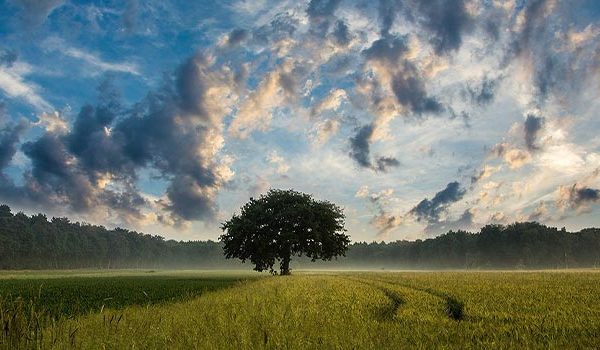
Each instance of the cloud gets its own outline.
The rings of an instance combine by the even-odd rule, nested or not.
[[[380,110],[377,106],[383,99],[381,94],[390,91],[395,97],[397,101],[403,108],[405,112],[420,116],[424,114],[440,114],[444,109],[443,105],[434,97],[429,96],[425,88],[424,78],[416,67],[408,58],[412,54],[406,36],[387,36],[373,42],[371,46],[363,52],[366,62],[365,68],[373,70],[377,75],[384,92],[371,91],[370,97],[375,108]]]
[[[227,37],[227,45],[230,46],[234,46],[239,44],[248,39],[250,33],[247,30],[239,28],[236,28],[229,33]]]
[[[294,60],[285,60],[281,65],[266,74],[256,89],[249,94],[239,107],[235,116],[228,130],[231,135],[238,138],[247,138],[254,130],[267,131],[270,127],[273,110],[276,108],[284,105],[284,103],[294,101],[298,95],[298,82],[300,78],[305,72]]]
[[[6,180],[2,184],[3,196],[13,193],[20,193],[24,200],[34,203],[67,208],[77,212],[90,213],[107,209],[128,220],[144,218],[143,210],[163,210],[158,216],[165,222],[181,224],[191,220],[211,221],[217,213],[216,196],[220,188],[234,176],[229,167],[230,159],[217,157],[223,145],[222,120],[229,110],[233,77],[230,71],[213,66],[211,60],[199,54],[185,61],[165,83],[164,87],[150,94],[130,112],[119,102],[119,95],[108,80],[100,86],[98,104],[83,106],[70,129],[48,126],[57,121],[58,116],[40,118],[47,130],[38,139],[22,144],[23,153],[31,160],[32,168],[25,175],[25,184],[21,187],[11,186]],[[147,168],[154,168],[168,184],[164,194],[156,203],[148,202],[136,186],[137,171]]]
[[[509,32],[511,36],[503,66],[507,66],[511,62],[516,61],[522,64],[522,70],[531,80],[535,89],[534,94],[535,103],[542,105],[547,103],[549,97],[557,97],[561,99],[566,99],[576,95],[586,82],[591,81],[594,75],[590,73],[598,66],[598,62],[593,59],[594,54],[598,49],[598,40],[594,40],[594,30],[588,26],[581,32],[576,31],[577,23],[583,22],[577,13],[568,3],[551,0],[536,0],[524,2],[522,6],[517,9],[512,26]]]
[[[516,148],[507,143],[501,143],[496,145],[490,150],[490,154],[497,157],[502,158],[508,166],[512,169],[517,169],[531,162],[532,158],[529,152]]]
[[[430,200],[425,198],[409,211],[409,214],[413,215],[419,222],[424,221],[428,223],[435,223],[439,222],[441,214],[445,213],[450,205],[455,202],[461,200],[466,192],[466,190],[462,189],[458,182],[450,182],[446,187],[446,188],[436,193],[434,197]]]
[[[342,47],[347,47],[350,43],[352,39],[352,35],[349,31],[348,26],[342,20],[338,20],[335,25],[333,30],[331,34],[333,41],[337,46]]]
[[[141,74],[138,67],[135,63],[125,62],[109,62],[102,59],[97,55],[91,53],[84,50],[69,46],[65,41],[57,37],[52,37],[45,40],[43,47],[51,52],[58,52],[61,54],[75,59],[81,61],[93,70],[86,70],[86,74],[97,75],[106,72],[113,72],[126,73],[134,75],[139,75]]]
[[[350,138],[350,151],[349,156],[361,167],[371,169],[378,172],[386,172],[395,167],[399,167],[400,163],[396,158],[387,156],[381,156],[376,158],[373,165],[370,154],[370,145],[374,130],[373,128],[373,124],[367,124],[357,130],[356,134]]]
[[[23,120],[16,123],[7,121],[8,117],[2,105],[0,105],[0,118],[3,122],[3,124],[0,128],[0,174],[9,164],[17,151],[17,146],[21,137],[27,128],[27,123]]]
[[[456,220],[450,219],[446,219],[439,221],[432,222],[428,223],[425,229],[425,233],[430,235],[434,235],[450,231],[451,230],[455,231],[460,230],[469,230],[475,227],[474,216],[474,211],[472,208],[465,210]]]
[[[579,212],[584,212],[589,211],[591,205],[600,202],[600,190],[576,183],[571,186],[560,186],[558,190],[557,206],[564,211],[566,209],[573,209]]]
[[[38,117],[38,121],[32,124],[38,126],[42,126],[47,133],[60,134],[64,134],[68,132],[70,128],[69,124],[66,120],[62,118],[59,112],[55,111],[56,112],[50,113],[42,112]]]
[[[56,135],[47,134],[34,141],[26,142],[22,147],[24,154],[31,160],[32,168],[26,176],[26,185],[24,189],[28,198],[34,201],[49,204],[67,206],[76,212],[87,211],[95,206],[94,186],[88,178],[73,167],[75,158],[69,154],[61,139]]]
[[[366,198],[369,194],[369,187],[365,185],[363,186],[361,186],[354,196],[357,198]]]
[[[369,140],[373,133],[373,127],[370,123],[360,128],[354,136],[350,138],[350,147],[351,149],[349,154],[351,158],[355,160],[358,165],[362,167],[369,168],[371,167],[370,152],[370,145]]]
[[[20,17],[26,27],[32,28],[41,25],[52,12],[64,4],[64,0],[10,0],[21,8]]]
[[[391,231],[402,224],[402,217],[392,214],[384,208],[392,197],[394,191],[390,188],[382,190],[377,193],[369,193],[368,186],[362,186],[354,196],[358,198],[368,198],[370,202],[375,208],[376,212],[370,221],[370,224],[374,226],[378,230],[377,237],[381,239],[387,239]]]
[[[490,104],[493,102],[498,85],[501,78],[493,79],[486,76],[481,80],[479,84],[475,85],[471,83],[467,84],[466,91],[468,96],[473,104],[480,106],[485,106]]]
[[[340,126],[339,120],[335,119],[328,119],[324,121],[320,121],[315,124],[315,132],[314,137],[315,141],[319,144],[323,144],[327,142],[331,137],[337,133]]]
[[[342,102],[348,98],[346,91],[342,89],[334,89],[324,98],[319,102],[314,105],[311,109],[311,116],[315,117],[321,114],[326,111],[337,111],[342,104]]]
[[[473,20],[466,8],[466,1],[462,0],[441,0],[423,1],[415,0],[415,5],[417,14],[414,18],[420,23],[423,28],[429,32],[430,36],[429,41],[437,55],[453,52],[458,50],[462,43],[464,34],[473,28]]]
[[[381,36],[385,36],[389,35],[390,29],[395,19],[396,15],[399,11],[402,3],[397,1],[389,0],[380,0],[378,6],[378,11],[380,26],[380,32]]]
[[[284,175],[290,170],[290,166],[286,163],[284,158],[279,155],[277,151],[273,150],[267,157],[267,161],[271,164],[275,166],[276,166],[276,172],[280,175]]]
[[[400,166],[400,163],[396,158],[392,157],[387,157],[383,156],[378,158],[377,159],[375,163],[375,169],[378,171],[385,172],[389,171],[390,168]]]
[[[324,112],[329,111],[337,111],[340,107],[344,100],[348,99],[348,95],[346,93],[343,89],[335,89],[330,91],[328,95],[326,96],[320,101],[314,105],[312,107],[310,112],[311,116],[316,117]]]
[[[0,88],[8,97],[21,99],[33,107],[40,112],[54,110],[51,104],[42,97],[39,92],[40,88],[36,84],[26,81],[25,77],[31,73],[31,68],[27,65],[12,62],[14,63],[9,66],[4,66],[0,65]]]
[[[481,180],[489,178],[492,175],[499,170],[499,167],[495,167],[487,165],[484,165],[484,167],[471,177],[471,183],[474,184],[480,181]]]
[[[537,144],[537,140],[539,132],[541,131],[544,125],[545,120],[543,117],[539,117],[532,114],[528,114],[524,123],[525,142],[527,147],[529,151],[534,151],[539,150],[539,146]]]
[[[392,82],[392,89],[399,102],[404,106],[409,107],[409,110],[418,115],[429,113],[436,114],[442,112],[444,109],[440,102],[435,98],[428,96],[425,88],[423,80],[419,78],[415,67],[411,65],[406,65],[403,74],[400,74],[395,77]]]
[[[306,10],[311,26],[311,32],[318,36],[324,36],[329,30],[331,23],[334,19],[334,13],[340,2],[340,0],[311,0]]]
[[[542,201],[541,200],[531,214],[528,216],[527,220],[530,221],[543,222],[543,220],[547,219],[548,211],[545,202]]]

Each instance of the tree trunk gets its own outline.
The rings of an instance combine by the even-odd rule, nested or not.
[[[290,260],[291,260],[289,255],[288,255],[282,259],[280,265],[280,275],[290,275],[290,267],[289,269]]]

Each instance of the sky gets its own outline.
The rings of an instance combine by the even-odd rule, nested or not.
[[[596,0],[463,0],[159,1],[0,0],[0,201],[17,211],[39,213],[113,227],[118,226],[181,240],[217,240],[221,225],[250,198],[274,188],[295,189],[344,207],[347,230],[353,241],[386,241],[424,239],[457,229],[474,231],[487,224],[507,224],[517,221],[534,221],[571,230],[600,225],[600,3]]]

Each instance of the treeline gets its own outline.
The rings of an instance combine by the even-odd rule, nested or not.
[[[600,267],[600,228],[587,228],[575,233],[543,225],[536,222],[524,222],[507,225],[487,225],[477,233],[462,231],[452,231],[434,238],[422,240],[373,243],[354,243],[348,251],[345,264],[351,267],[365,266],[370,267],[421,269],[427,268],[436,269],[550,269]]]
[[[452,232],[427,240],[372,243],[358,242],[351,245],[345,257],[329,262],[311,262],[304,258],[294,258],[292,268],[377,268],[400,269],[444,268],[449,269],[516,269],[600,267],[600,229],[592,228],[573,233],[532,222],[507,225],[490,225],[483,227],[477,234],[464,231]],[[48,218],[42,214],[28,216],[22,213],[13,214],[8,206],[0,205],[0,269],[54,269],[101,268],[251,268],[250,264],[242,265],[236,260],[224,260],[221,243],[211,241],[185,241],[165,240],[162,236],[145,234],[120,228],[110,230],[102,226],[71,222],[65,218]]]
[[[162,236],[145,234],[120,228],[110,230],[102,226],[73,222],[66,218],[53,218],[49,220],[42,214],[28,216],[20,212],[13,215],[7,205],[0,205],[0,269],[65,269],[90,268],[241,268],[240,262],[224,259],[220,243],[211,241],[185,241],[165,240]]]

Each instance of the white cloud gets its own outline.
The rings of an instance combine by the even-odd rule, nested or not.
[[[51,52],[58,52],[65,56],[73,58],[82,62],[93,70],[87,72],[91,75],[96,75],[105,72],[117,72],[126,73],[134,75],[140,75],[139,68],[135,63],[127,62],[108,62],[99,57],[99,56],[81,49],[70,46],[62,39],[57,37],[50,37],[44,43],[44,47]]]
[[[54,110],[51,104],[44,99],[39,93],[40,88],[35,84],[26,80],[26,76],[30,74],[33,71],[29,65],[21,63],[15,63],[13,66],[9,67],[0,66],[0,88],[8,97],[21,99],[25,102],[32,106],[39,112],[49,112]]]

